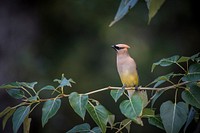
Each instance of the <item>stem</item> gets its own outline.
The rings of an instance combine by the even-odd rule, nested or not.
[[[70,96],[65,94],[61,94],[57,96],[58,97],[44,99],[39,99],[38,102],[44,102],[48,100],[54,100],[56,98],[62,98]]]
[[[166,81],[172,84],[173,86],[174,84],[174,83],[168,79]]]
[[[178,89],[176,89],[175,94],[175,104],[177,101],[177,97]]]
[[[61,87],[61,93],[64,94],[64,89],[65,88]]]
[[[184,85],[189,83],[189,81],[187,81],[177,84],[175,84],[171,82],[169,82],[173,84],[173,85],[165,87],[157,88],[143,87],[138,87],[138,90],[153,90],[157,91],[171,89],[179,86]],[[88,92],[83,94],[84,95],[88,95],[96,93],[107,90],[119,90],[123,88],[121,87],[113,87],[109,86],[107,87],[93,91]],[[136,88],[134,87],[129,87],[125,88],[125,90],[133,90]]]
[[[24,105],[29,104],[25,102],[21,103],[11,108],[13,109],[21,106]]]
[[[30,114],[40,103],[39,101],[38,103],[34,105],[35,106],[31,109]]]
[[[179,63],[176,63],[186,74],[187,72]]]
[[[31,90],[35,93],[33,94],[37,95],[37,92],[33,89],[35,88],[31,88]]]
[[[89,101],[88,102],[94,109],[94,105]]]
[[[125,95],[130,99],[129,95],[124,92],[124,96]]]
[[[95,102],[97,106],[99,103],[100,102],[94,99],[90,98],[89,100],[92,102]]]
[[[59,89],[59,87],[57,87],[57,88],[56,87],[52,93],[53,96],[54,92],[58,92],[60,95],[61,92],[56,89]]]
[[[147,91],[149,90],[158,91],[171,89],[179,87],[179,88],[183,89],[185,89],[179,86],[181,86],[189,83],[191,81],[187,81],[177,84],[175,84],[170,86],[158,88],[142,87],[141,86],[137,88],[139,89],[137,90],[147,90]],[[81,95],[88,95],[104,91],[109,90],[119,90],[123,88],[121,87],[115,87],[107,86],[109,87],[104,87],[104,88],[93,91],[88,92]],[[40,99],[36,102],[44,102],[48,100],[52,100],[56,98],[62,98],[70,96],[66,94],[59,94],[57,97],[44,99]],[[136,88],[134,87],[129,87],[125,88],[125,90],[133,90]]]
[[[113,129],[118,131],[120,129],[116,127],[107,126],[107,128],[110,128],[112,130]]]
[[[32,97],[32,94],[23,87],[20,88],[23,90],[28,94],[30,94],[28,95]]]
[[[31,88],[35,95],[35,97],[36,95],[38,99],[40,99],[39,95],[37,93],[34,89],[35,88]]]
[[[171,89],[176,88],[178,87],[189,83],[189,81],[187,81],[177,84],[175,84],[170,86],[158,88],[146,88],[142,87],[140,88],[139,86],[139,90],[153,90],[158,91]]]
[[[114,133],[118,133],[129,124],[133,121],[131,120],[124,125],[123,124],[123,128],[122,126],[117,132]]]

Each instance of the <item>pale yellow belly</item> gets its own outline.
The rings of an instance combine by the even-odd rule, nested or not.
[[[123,75],[120,75],[121,80],[123,85],[126,85],[128,87],[134,86],[138,86],[138,79],[139,81],[137,73],[133,74],[124,73]]]

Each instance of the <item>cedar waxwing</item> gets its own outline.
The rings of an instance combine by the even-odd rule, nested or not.
[[[112,45],[112,49],[113,48],[116,50],[117,54],[117,68],[121,81],[123,85],[123,87],[137,87],[138,85],[139,79],[136,67],[136,64],[133,58],[131,58],[128,52],[128,48],[131,48],[128,45],[124,44],[115,44],[117,45]],[[129,97],[131,97],[134,92],[134,90],[128,90]]]

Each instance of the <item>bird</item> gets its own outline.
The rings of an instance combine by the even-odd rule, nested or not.
[[[137,89],[139,82],[139,78],[137,70],[137,67],[135,62],[133,58],[129,55],[128,50],[131,47],[126,44],[115,44],[117,45],[112,45],[112,47],[116,52],[116,58],[117,70],[120,78],[123,85],[122,88],[129,87],[135,87]],[[136,90],[127,90],[128,92],[129,97],[131,97],[135,91]]]

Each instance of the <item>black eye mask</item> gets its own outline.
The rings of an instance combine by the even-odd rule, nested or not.
[[[124,49],[124,47],[118,47],[117,45],[113,45],[112,48],[114,48],[116,50]]]

